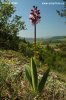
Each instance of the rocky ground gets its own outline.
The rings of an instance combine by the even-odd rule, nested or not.
[[[60,77],[60,74],[53,71],[50,71],[47,81],[43,90],[40,94],[38,93],[39,94],[35,94],[33,93],[31,88],[28,82],[25,77],[25,65],[28,64],[29,64],[30,59],[27,57],[25,57],[21,54],[17,52],[9,50],[8,51],[4,50],[2,50],[4,51],[0,50],[0,98],[1,98],[0,100],[66,100],[66,80],[63,79],[63,76],[61,79],[62,74]],[[39,78],[42,77],[43,71],[42,73],[43,69],[41,68],[38,73]]]

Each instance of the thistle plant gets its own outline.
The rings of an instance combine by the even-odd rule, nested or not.
[[[33,58],[31,58],[31,66],[25,68],[25,70],[26,76],[32,88],[35,93],[40,92],[42,91],[44,87],[47,80],[48,75],[50,70],[50,68],[48,68],[44,74],[43,75],[43,76],[39,82],[37,71],[37,70],[35,62]]]

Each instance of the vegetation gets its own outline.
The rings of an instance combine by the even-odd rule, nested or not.
[[[63,9],[60,11],[57,10],[57,12],[61,17],[65,17],[66,19],[66,0],[63,0],[64,4],[64,9]],[[66,22],[65,21],[65,23],[66,23]]]
[[[15,15],[15,11],[16,11],[13,5],[7,2],[10,2],[7,0],[3,0],[5,1],[0,1],[0,100],[66,100],[66,37],[56,37],[52,39],[50,39],[39,41],[36,42],[36,47],[35,56],[34,53],[34,44],[31,42],[26,41],[26,39],[23,39],[19,37],[18,36],[19,31],[23,29],[24,31],[26,28],[25,23],[26,22],[22,21],[21,16]],[[31,58],[31,62],[30,64],[30,60]],[[51,71],[50,69],[51,67]],[[26,78],[27,76],[27,80]],[[5,3],[2,3],[3,2]]]
[[[17,50],[19,49],[18,45],[20,40],[18,36],[17,35],[20,30],[22,30],[26,29],[25,26],[25,22],[21,20],[21,16],[16,15],[14,16],[15,11],[16,11],[14,7],[11,3],[10,4],[8,0],[5,1],[5,0],[2,2],[1,0],[0,5],[0,48],[10,49]]]
[[[41,16],[40,15],[40,10],[37,9],[37,6],[33,6],[33,9],[31,10],[30,17],[29,18],[31,22],[34,26],[34,44],[36,50],[36,24],[38,24],[40,20]]]
[[[27,100],[36,98],[36,99],[38,98],[39,100],[43,98],[45,98],[45,100],[48,98],[49,99],[50,97],[50,100],[52,100],[53,97],[58,99],[59,98],[63,97],[62,98],[62,99],[65,98],[65,96],[66,90],[65,92],[66,84],[66,74],[63,72],[61,72],[54,68],[55,69],[51,70],[48,76],[47,80],[45,84],[41,85],[41,86],[45,87],[41,90],[43,91],[37,94],[39,95],[35,95],[32,91],[32,88],[29,88],[30,86],[29,82],[25,79],[25,65],[28,70],[28,71],[32,72],[28,69],[31,69],[30,64],[30,56],[29,58],[24,56],[23,54],[15,51],[9,50],[0,50],[0,99],[6,99],[4,100],[8,99],[11,100],[11,99],[13,100],[19,98],[19,100],[25,99],[26,100],[27,97]],[[42,67],[37,67],[38,80],[40,84],[41,78],[42,80],[43,73],[45,73],[47,69],[47,65],[46,64],[42,64]],[[53,95],[54,91],[53,93],[54,90],[55,92],[54,96],[55,95],[54,97]],[[61,67],[61,68],[62,69],[64,66]],[[29,64],[29,68],[28,66]],[[33,66],[32,68],[34,68]],[[44,77],[43,79],[45,79]],[[58,94],[58,98],[57,96]],[[63,96],[64,94],[64,97]]]
[[[26,76],[31,85],[34,92],[36,93],[37,92],[41,92],[44,87],[45,84],[47,80],[48,75],[50,70],[49,69],[51,68],[48,68],[46,72],[44,74],[40,82],[39,82],[38,78],[36,65],[34,60],[35,59],[31,58],[31,70],[29,66],[29,69],[27,66],[26,71]]]

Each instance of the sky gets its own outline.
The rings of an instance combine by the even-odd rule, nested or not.
[[[26,25],[27,30],[23,30],[19,32],[19,36],[24,37],[32,37],[33,39],[34,35],[34,27],[31,23],[29,19],[29,15],[31,10],[33,8],[33,4],[34,5],[38,7],[38,9],[40,9],[41,16],[41,20],[40,23],[37,24],[37,31],[36,35],[37,33],[37,38],[43,38],[57,36],[66,36],[66,24],[64,23],[66,20],[65,18],[61,17],[57,14],[56,10],[60,10],[64,7],[63,2],[63,0],[11,0],[11,2],[14,2],[17,3],[13,5],[16,7],[16,12],[14,13],[20,16],[22,16],[22,20],[24,20]],[[48,5],[50,4],[48,3],[57,3],[53,5],[53,4]],[[59,2],[61,4],[56,4]],[[49,4],[44,4],[47,3]]]

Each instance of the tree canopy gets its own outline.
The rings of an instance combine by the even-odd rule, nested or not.
[[[2,46],[6,44],[9,44],[9,47],[11,42],[12,44],[19,41],[16,41],[16,39],[18,38],[17,35],[18,34],[20,30],[25,30],[26,29],[25,22],[23,21],[21,16],[15,15],[15,12],[16,10],[13,4],[11,4],[9,0],[3,0],[5,1],[0,1],[0,46]]]
[[[64,1],[64,9],[63,9],[60,11],[57,10],[57,12],[61,17],[65,17],[66,19],[66,0],[62,0]],[[65,23],[66,23],[66,22],[65,21]]]

